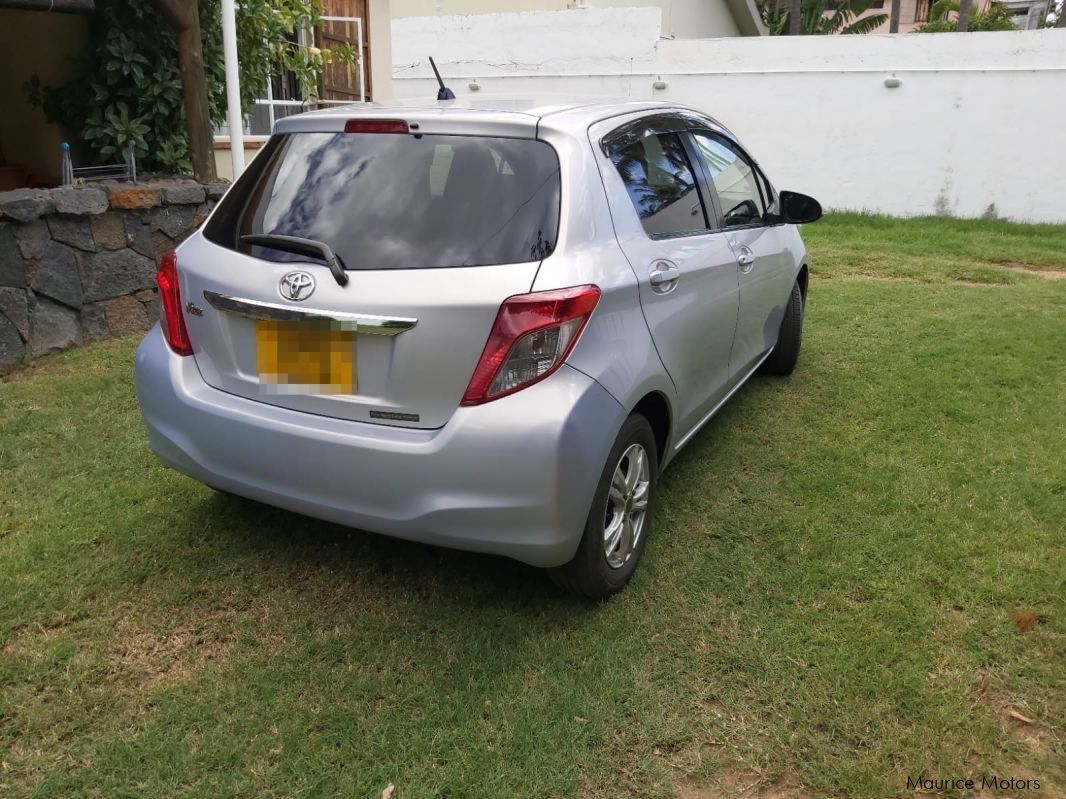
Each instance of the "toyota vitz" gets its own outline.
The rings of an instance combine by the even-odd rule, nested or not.
[[[162,318],[136,352],[136,386],[152,449],[163,463],[217,489],[341,524],[437,545],[505,555],[550,570],[558,584],[590,598],[606,597],[630,580],[648,541],[661,470],[755,371],[787,376],[797,362],[808,280],[807,254],[795,225],[819,218],[819,203],[798,193],[777,190],[733,134],[713,118],[692,109],[661,103],[626,101],[539,104],[511,98],[493,103],[454,101],[339,108],[287,117],[199,231],[162,259],[158,273]]]

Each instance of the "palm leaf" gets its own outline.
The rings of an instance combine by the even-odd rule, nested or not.
[[[938,0],[938,2],[934,3],[930,10],[929,17],[929,21],[947,19],[949,12],[953,11],[958,13],[959,9],[959,3],[954,0]]]
[[[888,17],[882,13],[869,18],[870,22],[864,20],[853,22],[857,17],[873,7],[876,0],[802,0],[800,31],[805,34],[866,33],[879,27]],[[787,32],[789,11],[785,3],[780,0],[756,0],[771,35],[781,35]]]
[[[855,21],[841,30],[841,34],[865,34],[871,32],[879,27],[888,19],[888,15],[884,14],[876,14]]]

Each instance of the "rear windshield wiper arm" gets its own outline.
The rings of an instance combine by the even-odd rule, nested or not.
[[[242,243],[270,248],[290,253],[319,259],[325,262],[339,285],[343,286],[347,285],[349,279],[342,260],[332,250],[328,245],[323,242],[305,238],[274,234],[250,234],[239,237]]]

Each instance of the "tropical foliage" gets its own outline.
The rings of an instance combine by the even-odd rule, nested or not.
[[[92,16],[88,45],[70,82],[56,86],[44,85],[35,77],[26,87],[32,101],[42,106],[49,119],[63,125],[75,138],[73,144],[81,160],[114,161],[130,139],[135,141],[138,159],[149,170],[184,172],[190,171],[180,74],[175,55],[175,35],[150,3],[133,0],[97,0],[97,13]],[[301,25],[311,29],[319,22],[320,0],[241,0],[237,13],[238,47],[240,54],[242,107],[247,113],[256,98],[263,96],[269,73],[293,72],[306,100],[317,99],[317,78],[327,60],[334,57],[353,64],[358,57],[350,46],[321,50],[299,44]],[[224,71],[219,0],[198,0],[211,119],[216,125],[225,119]]]
[[[957,28],[957,16],[960,8],[957,0],[940,0],[930,8],[930,20],[915,28],[915,32],[955,32]],[[1007,31],[1015,29],[1010,11],[998,3],[993,3],[986,11],[973,13],[970,18],[968,30],[972,32],[979,31]]]
[[[858,18],[875,5],[875,0],[803,0],[800,24],[800,33],[806,35],[849,34],[862,34],[871,32],[883,24],[889,17],[882,13]],[[790,15],[788,5],[784,0],[758,0],[760,13],[771,35],[783,35],[788,32]]]

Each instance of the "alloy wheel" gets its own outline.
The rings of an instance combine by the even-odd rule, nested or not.
[[[648,455],[642,444],[636,443],[628,447],[619,460],[612,476],[605,515],[603,537],[604,550],[608,566],[617,569],[623,566],[635,550],[643,531],[648,505],[650,486],[650,472]]]

